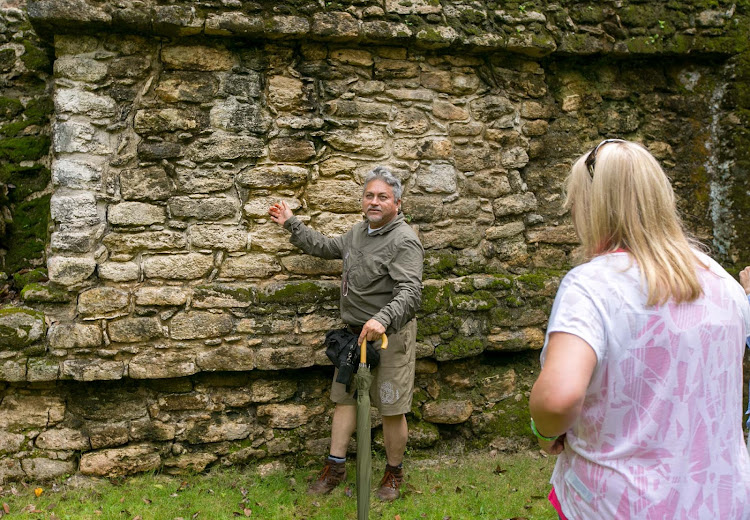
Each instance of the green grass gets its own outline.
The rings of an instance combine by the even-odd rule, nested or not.
[[[287,520],[292,519],[321,520],[356,519],[355,464],[350,460],[347,482],[325,497],[314,497],[306,494],[307,485],[316,475],[316,468],[294,468],[276,464],[213,470],[203,474],[177,477],[160,474],[141,475],[114,481],[87,479],[73,479],[45,485],[30,483],[7,484],[0,492],[0,500],[12,515],[44,519],[136,519],[149,520],[246,518]],[[389,504],[382,503],[372,496],[370,519],[409,520],[431,519],[442,520],[479,519],[557,520],[556,515],[546,499],[554,458],[543,457],[537,451],[517,454],[472,454],[406,462],[406,478],[401,499]],[[384,463],[381,457],[373,460],[373,489],[381,477]],[[44,490],[37,498],[34,491],[38,486]]]

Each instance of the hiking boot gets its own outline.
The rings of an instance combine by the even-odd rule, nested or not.
[[[346,468],[345,463],[338,463],[326,458],[325,464],[316,480],[308,487],[308,494],[317,495],[326,494],[330,492],[343,481],[346,479]]]
[[[399,490],[403,482],[403,468],[386,465],[385,473],[379,485],[376,495],[381,501],[389,502],[399,498]]]

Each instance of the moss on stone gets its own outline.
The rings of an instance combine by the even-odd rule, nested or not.
[[[437,311],[447,309],[450,304],[450,288],[447,286],[436,286],[425,286],[422,291],[422,298],[421,311],[426,314],[437,312]]]
[[[300,283],[291,283],[269,294],[259,293],[259,301],[263,303],[273,303],[294,304],[315,303],[323,301],[337,300],[339,293],[338,288],[327,287],[323,287],[313,282],[302,282]]]
[[[20,202],[15,209],[13,222],[8,225],[6,240],[8,252],[6,256],[6,271],[12,273],[29,266],[32,262],[43,258],[49,220],[50,194],[32,200]]]
[[[203,285],[194,287],[194,293],[193,300],[198,300],[206,297],[210,297],[217,294],[221,295],[225,295],[240,302],[251,302],[255,301],[255,295],[252,288],[232,287],[221,285]]]
[[[49,287],[48,286],[36,283],[32,283],[23,287],[21,294],[22,299],[27,302],[34,303],[66,303],[70,301],[74,298],[74,294],[68,292],[63,290]]]
[[[453,317],[449,314],[439,314],[437,315],[432,315],[421,318],[417,321],[418,328],[417,333],[417,339],[420,340],[427,336],[439,334],[453,329]]]
[[[528,288],[535,290],[542,290],[546,287],[546,282],[549,278],[549,275],[543,273],[537,272],[520,275],[516,279],[517,281]]]
[[[439,345],[435,350],[435,356],[438,361],[455,360],[475,356],[480,354],[484,351],[487,341],[483,338],[469,338],[460,336],[455,338],[445,345]]]
[[[48,72],[52,72],[51,60],[47,52],[29,41],[24,41],[23,44],[25,51],[21,58],[22,61],[28,70],[33,71]]]
[[[47,280],[47,274],[46,269],[40,268],[27,271],[15,273],[13,274],[13,278],[15,283],[17,287],[23,287],[29,284],[42,282]]]
[[[10,120],[22,113],[24,109],[23,105],[20,100],[14,98],[4,97],[0,96],[0,119],[6,120]]]
[[[42,191],[47,185],[51,177],[50,171],[42,165],[24,166],[19,166],[11,164],[0,164],[0,183],[12,184],[15,188],[10,191],[9,196],[9,200],[14,203],[18,203],[24,200],[30,195],[36,192]]]
[[[445,252],[440,252],[432,253],[428,252],[426,256],[425,269],[425,273],[426,277],[435,278],[439,278],[451,272],[457,266],[457,260],[453,254]]]
[[[22,137],[7,138],[0,140],[0,160],[6,160],[15,163],[20,163],[21,161],[38,160],[47,154],[50,146],[50,140],[48,136],[20,136]]]
[[[485,311],[491,309],[497,305],[497,301],[493,294],[485,290],[480,290],[467,295],[458,295],[454,296],[453,301],[454,306],[459,310],[469,311],[473,312],[480,311]]]

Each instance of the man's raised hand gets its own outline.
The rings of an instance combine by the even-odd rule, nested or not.
[[[285,201],[279,201],[271,206],[268,211],[269,214],[274,222],[283,227],[283,226],[287,219],[293,216],[293,213]]]

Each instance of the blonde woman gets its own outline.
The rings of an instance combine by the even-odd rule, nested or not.
[[[741,432],[743,347],[750,330],[750,306],[741,286],[710,258],[698,250],[682,230],[670,182],[653,156],[638,143],[608,138],[575,162],[567,181],[567,205],[589,261],[570,271],[563,279],[552,310],[541,358],[543,367],[530,395],[531,426],[545,452],[559,455],[551,480],[550,500],[562,519],[750,519],[750,461]]]

